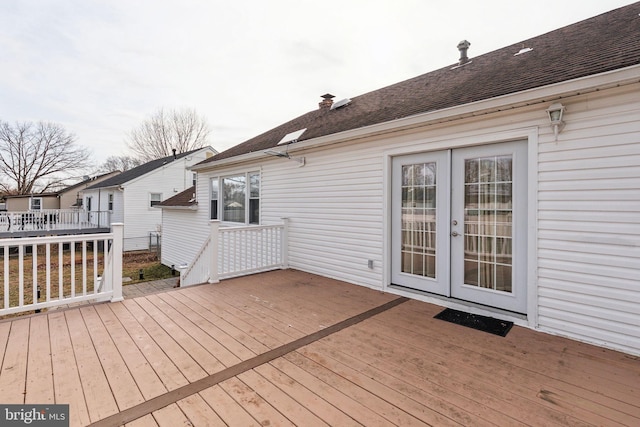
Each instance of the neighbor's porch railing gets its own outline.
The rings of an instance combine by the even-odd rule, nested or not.
[[[113,302],[122,300],[122,256],[123,224],[112,224],[112,233],[107,233],[29,238],[0,239],[0,255],[3,267],[2,279],[0,316],[91,300],[109,300]]]
[[[187,286],[209,282],[216,283],[221,279],[277,269],[288,268],[288,219],[283,219],[283,224],[275,225],[227,227],[220,227],[220,222],[216,220],[210,221],[210,236],[203,244],[190,264],[181,269],[181,286]]]
[[[89,211],[78,209],[72,209],[70,210],[46,210],[36,211],[6,212],[0,213],[0,233],[12,233],[28,231],[47,231],[102,228],[108,228],[110,223],[110,218],[111,212],[107,211]]]

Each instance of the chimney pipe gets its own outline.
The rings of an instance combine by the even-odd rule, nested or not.
[[[457,46],[457,47],[460,52],[459,65],[462,65],[470,61],[467,55],[467,51],[470,46],[471,43],[466,40],[462,40]]]
[[[319,104],[320,109],[330,109],[333,103],[332,99],[336,96],[327,93],[327,94],[320,96],[324,99]]]
[[[177,151],[174,147],[172,150],[174,159],[177,159],[177,155],[176,153]]]

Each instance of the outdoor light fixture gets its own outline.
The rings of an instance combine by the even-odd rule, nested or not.
[[[550,122],[554,130],[555,139],[557,142],[557,135],[561,132],[565,125],[566,124],[562,121],[565,108],[561,103],[554,103],[546,110],[548,114]]]
[[[305,165],[305,157],[291,157],[288,152],[282,152],[274,150],[267,150],[263,153],[271,156],[285,158],[292,160],[293,160],[299,163],[299,167],[301,167]]]

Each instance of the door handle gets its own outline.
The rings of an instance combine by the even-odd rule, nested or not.
[[[451,236],[456,237],[461,235],[456,231],[452,231],[451,234]]]

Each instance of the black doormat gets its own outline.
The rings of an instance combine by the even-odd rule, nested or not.
[[[447,308],[435,316],[435,318],[489,333],[505,337],[512,327],[513,326],[513,322],[506,321],[485,316],[477,315],[451,309]]]

